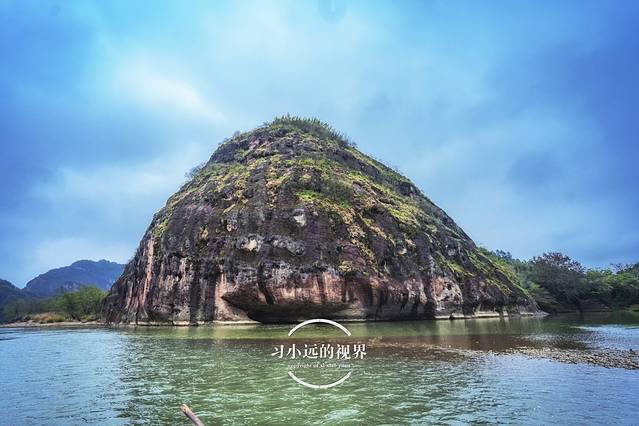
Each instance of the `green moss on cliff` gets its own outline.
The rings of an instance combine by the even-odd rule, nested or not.
[[[514,291],[523,296],[532,300],[532,297],[528,291],[528,290],[523,287],[520,279],[509,266],[507,263],[495,256],[489,251],[482,247],[479,247],[476,252],[472,252],[469,256],[477,267],[481,266],[483,272],[491,279],[493,284],[498,286],[505,291],[505,285],[498,275],[506,278],[511,284],[513,288],[507,287],[509,291]]]
[[[382,163],[362,153],[356,148],[351,146],[346,149],[346,151],[353,155],[360,162],[367,165],[375,170],[381,178],[394,184],[404,183],[412,185],[409,179],[398,172],[388,167]]]
[[[344,212],[344,210],[351,210],[353,206],[344,199],[336,199],[315,191],[309,190],[303,190],[296,193],[299,199],[305,202],[309,202],[321,208],[338,212]]]

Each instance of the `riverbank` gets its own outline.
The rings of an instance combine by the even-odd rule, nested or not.
[[[62,327],[66,328],[71,327],[79,328],[84,327],[134,328],[138,327],[163,328],[177,327],[181,328],[192,327],[237,326],[275,325],[273,324],[266,324],[251,320],[200,322],[196,323],[184,322],[164,323],[160,322],[130,323],[107,324],[101,321],[72,321],[68,320],[55,322],[40,322],[31,320],[8,323],[0,323],[0,328],[32,328],[45,327],[49,328]],[[505,313],[501,315],[495,312],[478,312],[474,315],[466,315],[456,314],[420,320],[398,320],[392,321],[384,320],[338,319],[334,320],[341,323],[355,324],[366,323],[396,323],[420,321],[427,322],[434,321],[438,322],[474,320],[486,320],[502,318],[514,320],[528,318],[542,318],[581,317],[591,315],[609,315],[617,313],[639,313],[638,307],[634,305],[633,309],[622,309],[618,310],[585,312],[581,314],[574,312],[555,314],[549,314],[542,311],[513,314]],[[296,324],[296,322],[280,323],[276,325]]]
[[[0,328],[23,328],[46,327],[81,327],[85,326],[90,327],[101,326],[113,328],[146,327],[191,327],[224,326],[267,325],[274,325],[251,320],[239,320],[237,321],[218,321],[191,323],[192,322],[175,322],[171,323],[157,322],[129,323],[115,323],[107,324],[101,321],[63,321],[51,322],[23,321],[0,324]],[[505,318],[516,319],[530,317],[542,318],[549,315],[544,312],[541,311],[533,313],[529,312],[518,314],[480,312],[475,315],[452,314],[447,316],[439,316],[419,321],[474,320]],[[399,322],[416,321],[411,319],[390,321],[386,319],[380,320],[344,319],[336,319],[335,321],[343,323],[360,323]],[[296,322],[283,322],[276,325],[298,324]]]
[[[66,320],[55,322],[21,321],[9,323],[0,323],[0,328],[23,328],[46,327],[94,327],[99,326],[113,328],[150,327],[192,327],[225,326],[270,325],[275,325],[270,323],[263,323],[251,320],[227,321],[218,321],[191,323],[186,321],[169,323],[160,322],[127,323],[107,324],[101,321],[72,321]],[[628,312],[639,312],[636,308],[607,311],[595,311],[582,313],[576,312],[570,312],[554,314],[549,314],[543,311],[515,313],[506,313],[500,314],[496,312],[480,311],[472,315],[465,315],[458,313],[447,315],[439,315],[434,318],[419,320],[408,319],[391,321],[386,319],[378,320],[367,320],[346,318],[333,320],[342,323],[356,324],[363,323],[385,323],[422,321],[426,322],[433,321],[453,321],[476,320],[484,320],[500,318],[507,319],[538,318],[548,318],[578,316],[593,314],[601,315]],[[296,322],[283,322],[276,325],[298,324]]]
[[[89,321],[85,322],[77,321],[63,321],[57,322],[43,323],[32,321],[28,321],[24,322],[20,322],[6,323],[0,324],[0,328],[54,328],[58,327],[63,328],[80,328],[85,327],[89,328],[102,327],[106,325],[103,322],[95,321]]]

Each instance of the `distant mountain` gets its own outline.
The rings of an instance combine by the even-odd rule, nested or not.
[[[18,299],[25,298],[21,290],[8,281],[0,279],[0,322],[3,322],[5,320],[3,312],[4,306]]]
[[[0,308],[6,304],[21,297],[22,297],[22,291],[18,288],[8,281],[0,279]]]
[[[62,292],[73,291],[85,285],[94,285],[104,290],[108,290],[115,281],[122,273],[125,265],[105,260],[96,261],[86,260],[81,260],[75,262],[68,266],[54,269],[40,275],[28,282],[23,290],[25,294],[38,297],[47,297]]]

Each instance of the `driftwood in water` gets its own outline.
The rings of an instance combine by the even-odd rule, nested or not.
[[[205,426],[203,422],[196,416],[186,404],[182,404],[180,408],[181,410],[190,421],[196,426]]]

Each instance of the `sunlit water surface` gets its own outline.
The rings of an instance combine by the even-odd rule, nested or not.
[[[345,323],[354,336],[349,338],[329,326],[309,326],[287,338],[291,326],[221,326],[188,328],[0,329],[0,424],[52,424],[56,425],[119,424],[189,425],[178,406],[186,402],[206,424],[462,424],[470,423],[559,424],[639,424],[639,371],[582,364],[569,364],[505,353],[518,347],[639,349],[639,314],[626,314],[571,318],[498,319],[380,323]],[[329,383],[351,370],[352,377],[332,389],[310,389],[293,382],[287,373],[295,362],[273,356],[274,347],[293,343],[366,344],[366,356],[337,369],[308,368],[295,370],[297,375],[312,383]]]

